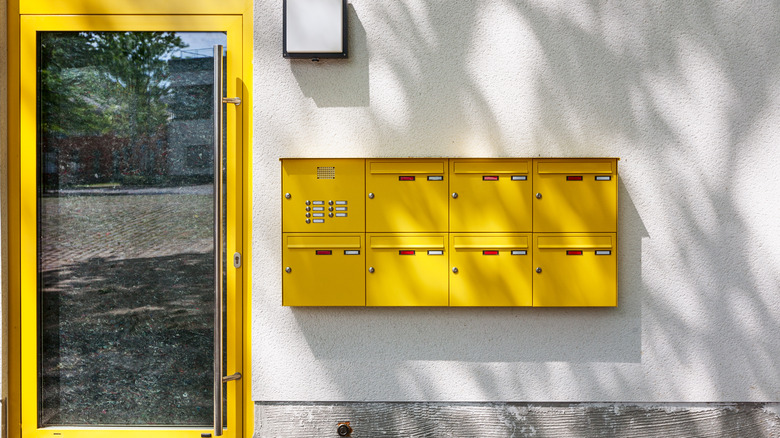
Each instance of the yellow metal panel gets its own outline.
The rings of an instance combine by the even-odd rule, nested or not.
[[[443,161],[415,161],[409,160],[407,161],[370,161],[370,173],[375,174],[440,174],[444,173],[444,165]]]
[[[363,159],[282,159],[282,178],[283,232],[363,232],[365,228],[365,190],[364,177],[365,165]]]
[[[495,234],[473,235],[452,234],[450,269],[450,306],[532,306],[532,257],[528,247],[529,234]]]
[[[287,248],[292,249],[330,248],[357,249],[361,249],[361,236],[331,235],[321,236],[288,235],[286,240]]]
[[[538,237],[538,247],[542,249],[613,249],[613,239],[611,235],[603,236],[583,235],[579,236],[561,235],[547,235]]]
[[[527,172],[532,160],[480,160],[450,159],[450,179],[449,220],[451,232],[530,232],[532,228],[532,181]]]
[[[475,159],[450,159],[452,167],[451,173],[459,174],[464,173],[493,174],[516,174],[520,175],[527,174],[530,163],[530,160],[500,159],[491,160]]]
[[[365,290],[365,247],[363,243],[364,235],[360,234],[339,235],[335,236],[326,234],[306,235],[283,234],[283,306],[365,306],[366,301]],[[318,255],[318,251],[327,253]]]
[[[538,173],[543,174],[575,174],[579,173],[596,174],[609,174],[613,173],[612,161],[589,161],[586,159],[568,159],[570,160],[550,161],[539,161],[538,166]]]
[[[20,0],[21,14],[181,14],[185,13],[192,14],[240,14],[251,9],[246,0],[224,0],[217,2],[206,0],[169,0],[163,1],[149,0],[114,1],[98,0]]]
[[[395,160],[367,160],[366,171],[366,231],[371,232],[448,232],[448,187],[446,171],[446,159],[416,159],[404,161]],[[441,180],[429,180],[429,177],[437,177]]]
[[[446,234],[440,234],[421,236],[402,234],[391,236],[379,236],[372,234],[366,234],[369,241],[374,242],[377,238],[390,237],[399,238],[395,246],[390,244],[379,247],[369,247],[366,256],[366,305],[371,306],[448,306],[448,252],[446,246],[435,249],[410,249],[409,242],[402,238],[416,239],[432,237],[446,243]],[[413,251],[414,254],[404,255],[400,251]],[[441,254],[433,255],[429,251],[436,251]]]
[[[533,185],[535,196],[533,200],[533,232],[617,232],[617,159],[536,159],[534,163]]]
[[[602,247],[588,244],[606,239],[615,243],[618,236],[614,233],[608,234],[566,234],[562,236],[545,234],[541,235],[534,234],[533,262],[534,268],[541,271],[533,273],[533,306],[579,306],[583,307],[598,306],[617,306],[617,250],[616,245],[611,249],[597,249]],[[566,244],[548,246],[544,248],[540,247],[541,242],[555,240]],[[597,255],[597,251],[610,254]],[[575,254],[569,255],[569,251],[575,251]],[[576,250],[582,254],[576,255]],[[567,243],[562,240],[570,239]]]
[[[377,249],[444,249],[445,245],[445,238],[440,236],[422,236],[408,235],[404,236],[392,235],[372,235],[370,238],[370,247]]]
[[[454,234],[452,238],[452,247],[456,249],[517,249],[522,250],[528,248],[529,235],[496,234],[489,233],[487,234],[478,234],[474,235],[460,234]]]

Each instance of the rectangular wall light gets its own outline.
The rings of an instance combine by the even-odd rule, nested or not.
[[[283,9],[283,57],[294,59],[299,58],[317,60],[321,58],[347,58],[347,0],[284,0]]]

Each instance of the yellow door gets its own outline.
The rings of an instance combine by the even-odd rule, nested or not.
[[[537,159],[533,161],[534,170],[533,175],[534,198],[533,215],[533,232],[617,232],[617,159]]]
[[[363,159],[282,159],[282,178],[283,232],[315,232],[319,233],[342,232],[365,232],[365,194],[364,173],[365,165]]]
[[[531,254],[529,246],[530,234],[510,234],[482,233],[480,234],[451,234],[450,277],[450,306],[532,306],[532,267]]]
[[[522,159],[450,159],[450,232],[532,232],[532,183],[529,173],[532,160]]]
[[[242,98],[242,16],[205,16],[108,15],[64,16],[26,15],[21,17],[20,241],[19,361],[11,402],[12,415],[18,415],[22,437],[162,437],[243,436],[243,347],[242,269],[244,105],[221,103],[223,97]],[[227,48],[222,56],[214,46]]]
[[[601,306],[610,307],[617,306],[617,235],[613,233],[564,233],[548,234],[534,234],[533,263],[534,267],[533,282],[533,306],[584,306]]]
[[[447,159],[400,159],[374,160],[368,159],[366,163],[366,232],[448,232],[448,200]]]
[[[363,242],[365,235],[348,233],[316,234],[318,235],[284,233],[283,238],[283,263],[284,269],[282,286],[283,306],[365,306],[365,248]]]
[[[371,306],[448,306],[448,270],[447,234],[420,234],[404,233],[402,234],[367,234],[368,248],[366,258],[367,271],[366,278],[366,305]]]

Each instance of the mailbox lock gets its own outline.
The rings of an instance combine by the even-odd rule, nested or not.
[[[453,192],[451,196],[452,196],[453,199],[457,199],[458,197],[458,193],[454,192]]]
[[[285,196],[286,199],[291,199],[291,195],[290,193],[286,193]]]
[[[291,267],[286,267],[285,270],[285,272],[289,274],[289,272],[290,274],[292,270]]]
[[[542,268],[541,267],[537,267],[536,269],[536,273],[540,273],[542,272]]]
[[[453,273],[458,273],[459,271],[457,267],[453,267],[452,270]]]
[[[369,273],[374,273],[375,270],[374,267],[369,267],[368,269]]]
[[[373,193],[369,193],[368,196],[369,199],[373,199],[374,197],[374,193],[372,192]]]
[[[346,437],[351,436],[351,434],[353,430],[351,426],[350,427],[350,422],[342,422],[337,425],[337,432],[338,436],[342,437]]]
[[[536,195],[535,195],[537,199],[541,199],[542,198],[542,194],[540,193],[536,193]]]

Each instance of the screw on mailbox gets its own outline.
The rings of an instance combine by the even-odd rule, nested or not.
[[[369,267],[368,271],[370,272],[368,273],[374,273],[375,270],[374,267]]]
[[[286,273],[291,273],[292,270],[291,267],[286,267],[285,270]]]
[[[373,199],[374,197],[374,193],[369,193],[368,195],[369,199]]]
[[[458,273],[459,271],[457,267],[453,267],[452,270],[453,273]]]
[[[542,198],[542,194],[540,193],[536,193],[536,195],[535,195],[537,199],[541,199]]]
[[[286,193],[285,196],[286,199],[291,199],[291,195],[290,193]]]
[[[542,268],[541,267],[537,267],[536,269],[536,273],[540,273],[542,272]]]
[[[454,193],[456,192],[452,193],[452,195],[451,195],[453,199],[457,199],[458,197],[458,193]]]

